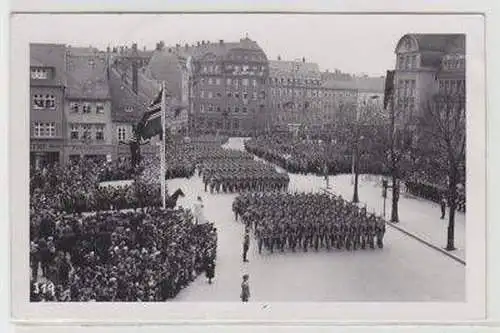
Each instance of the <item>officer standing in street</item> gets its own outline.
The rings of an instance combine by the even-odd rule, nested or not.
[[[443,219],[445,218],[447,202],[445,196],[443,195],[440,202],[441,214],[441,219]]]
[[[240,297],[243,303],[244,302],[248,302],[250,297],[249,279],[249,275],[248,274],[244,274],[246,275],[243,275],[243,280],[241,284],[241,292]]]

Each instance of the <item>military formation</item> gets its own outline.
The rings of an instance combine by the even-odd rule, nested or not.
[[[290,180],[287,174],[278,173],[274,167],[254,160],[236,158],[238,159],[214,159],[206,161],[198,166],[199,174],[202,178],[204,183],[205,191],[212,193],[239,193],[249,191],[286,191]]]
[[[256,238],[259,254],[265,249],[269,252],[290,250],[294,252],[301,249],[305,252],[311,249],[317,251],[321,248],[331,249],[350,250],[383,248],[383,240],[385,232],[385,221],[381,218],[369,213],[365,210],[339,197],[326,194],[306,193],[264,193],[246,193],[237,197],[233,203],[233,210],[236,220],[241,219],[248,231],[252,230]]]

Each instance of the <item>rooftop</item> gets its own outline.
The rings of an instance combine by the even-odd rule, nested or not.
[[[89,53],[84,51],[82,52],[76,52],[66,56],[67,96],[68,98],[79,99],[109,99],[110,95],[106,72],[107,68],[106,59],[96,53]]]
[[[31,43],[30,46],[30,66],[37,67],[51,67],[54,71],[54,75],[49,80],[36,80],[36,85],[53,86],[63,86],[66,84],[65,71],[65,52],[66,46],[62,44],[53,44]],[[35,82],[31,80],[31,84],[35,84]]]

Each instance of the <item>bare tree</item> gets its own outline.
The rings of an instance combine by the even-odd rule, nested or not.
[[[424,109],[423,115],[421,119],[422,131],[428,140],[424,150],[433,155],[439,158],[434,162],[438,164],[437,169],[445,170],[448,181],[447,192],[447,196],[449,204],[449,215],[446,250],[451,251],[455,249],[454,239],[455,214],[457,207],[458,194],[457,187],[461,180],[461,169],[465,164],[466,142],[466,127],[465,98],[464,94],[441,94],[434,96]]]

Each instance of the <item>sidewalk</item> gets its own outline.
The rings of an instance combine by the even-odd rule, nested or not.
[[[446,246],[447,240],[448,210],[444,220],[440,220],[440,208],[439,204],[409,195],[401,194],[399,201],[399,223],[394,225],[404,230],[437,248],[442,249]],[[382,190],[380,182],[374,179],[366,179],[362,176],[359,177],[359,189],[358,191],[360,203],[365,206],[369,212],[373,212],[379,215],[383,214],[384,201],[382,197]],[[455,219],[455,244],[456,250],[451,252],[446,252],[465,261],[466,246],[465,241],[465,214],[456,212]],[[342,195],[346,199],[351,201],[353,194],[353,188],[350,175],[342,175],[329,178],[330,186],[328,192]],[[390,220],[392,205],[392,194],[389,189],[386,201],[386,220]]]

